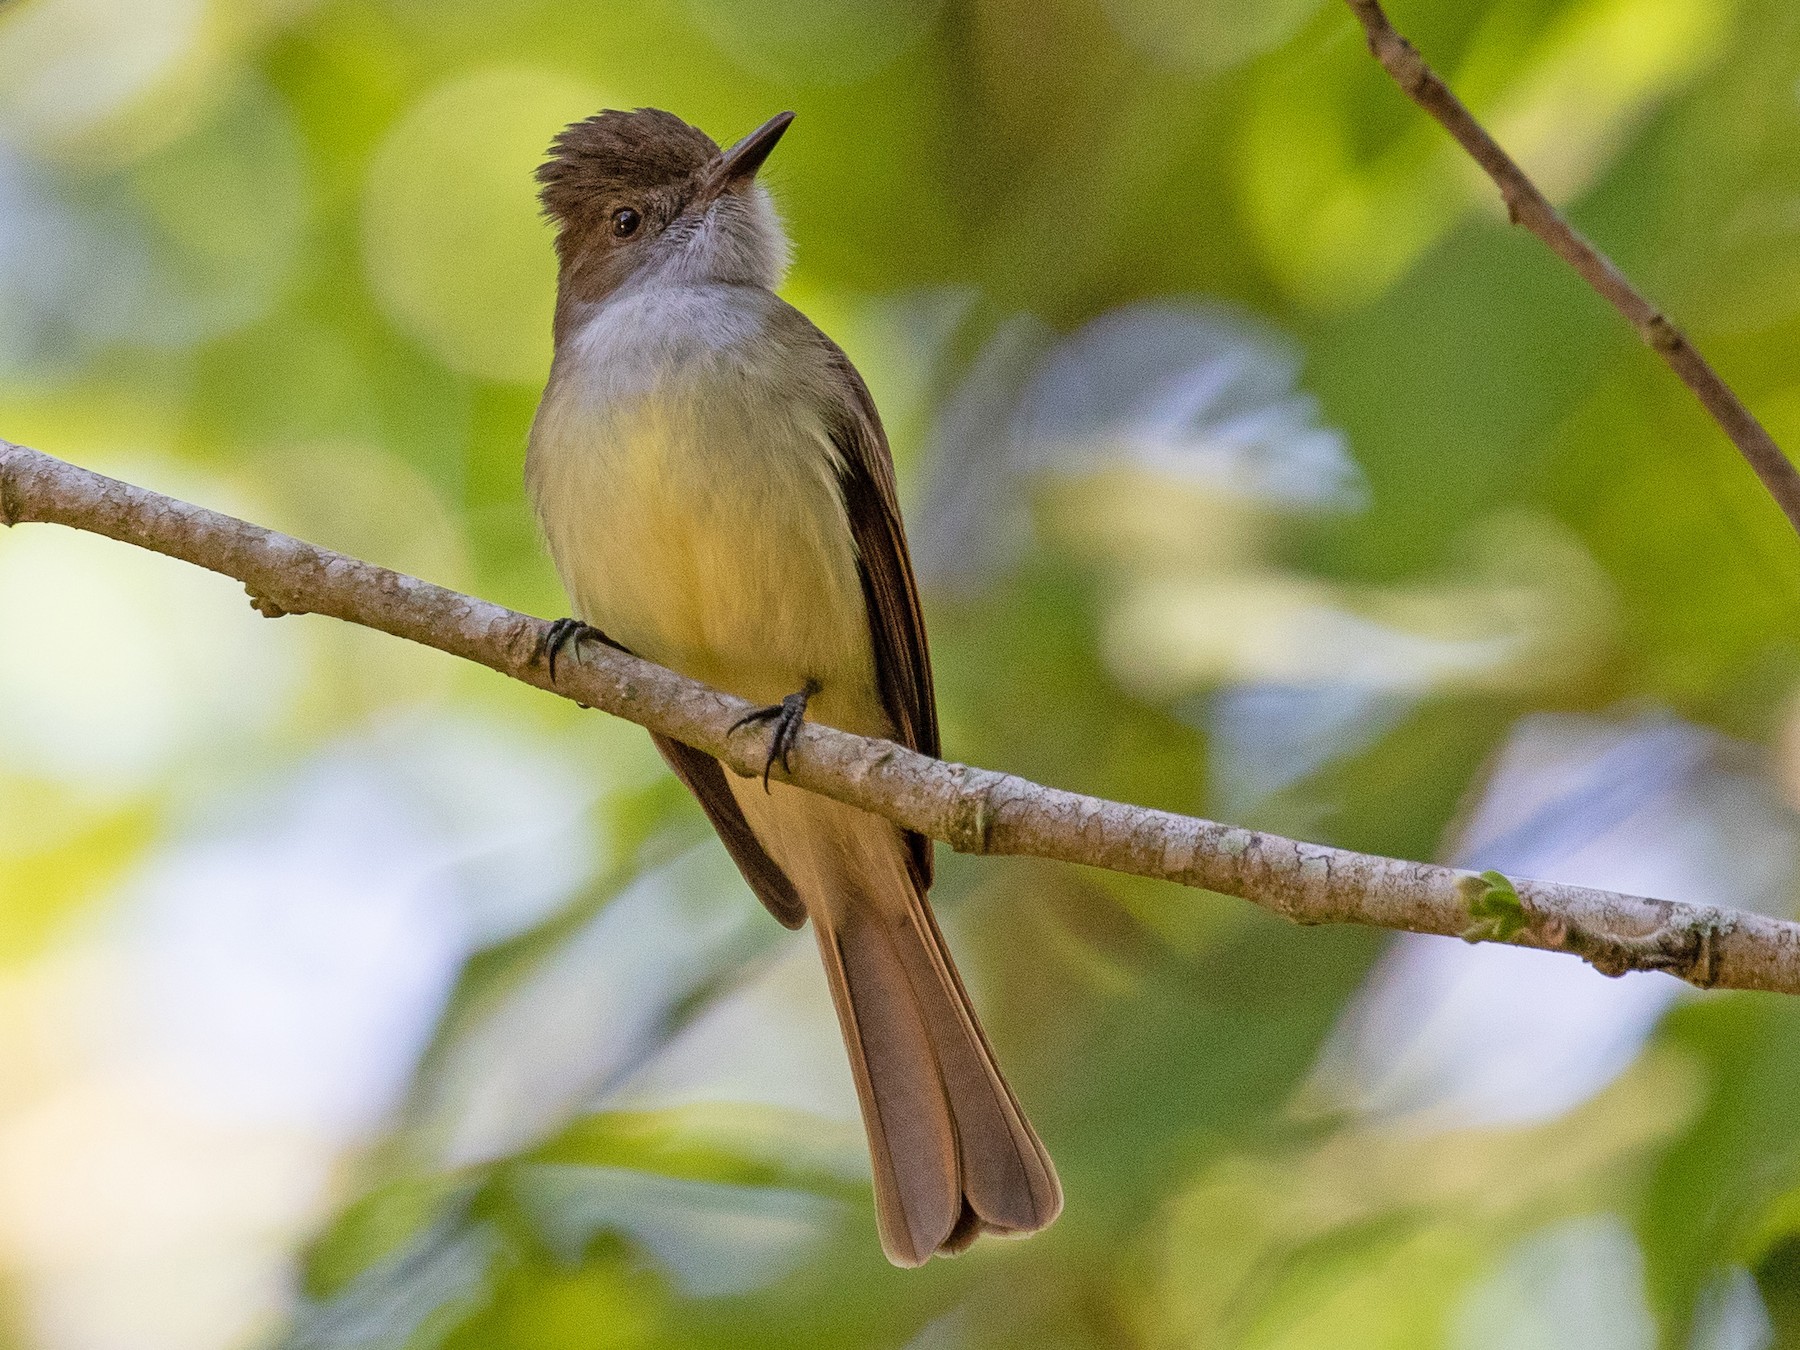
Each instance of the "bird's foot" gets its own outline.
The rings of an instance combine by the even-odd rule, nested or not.
[[[565,647],[570,647],[578,657],[581,641],[596,640],[611,646],[618,646],[604,632],[578,619],[566,616],[549,624],[538,655],[547,661],[551,683],[555,683],[558,657]]]
[[[757,709],[739,719],[731,728],[732,733],[746,725],[769,721],[775,723],[762,776],[765,792],[769,792],[770,772],[778,760],[785,771],[790,771],[789,754],[803,723],[810,698],[820,692],[820,684],[810,678],[801,690],[786,696],[778,703]]]

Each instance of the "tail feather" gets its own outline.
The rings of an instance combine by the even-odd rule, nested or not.
[[[1061,1210],[1062,1196],[1054,1168],[997,1066],[931,911],[901,832],[885,821],[779,783],[768,793],[755,780],[732,781],[729,787],[756,839],[789,879],[814,928],[848,1054],[870,1146],[878,1221],[884,1251],[897,1265],[918,1266],[936,1253],[958,1253],[982,1233],[1025,1234],[1047,1226]]]
[[[1001,1072],[927,902],[917,896],[907,915],[911,932],[899,945],[904,958],[910,957],[912,978],[927,1016],[957,1131],[963,1192],[988,1232],[1026,1234],[1043,1228],[1059,1214],[1062,1203],[1060,1183],[1050,1159]]]
[[[941,1082],[931,1041],[903,966],[880,922],[850,921],[834,932],[825,922],[815,928],[851,1065],[871,1149],[879,1226],[884,1250],[897,1265],[916,1266],[927,1260],[955,1227],[961,1202],[957,1181],[955,1128]]]
[[[902,921],[892,923],[873,905],[847,905],[836,920],[814,916],[868,1131],[883,1247],[896,1265],[918,1265],[936,1252],[958,1253],[982,1233],[1025,1234],[1046,1226],[1061,1211],[1061,1191],[1053,1166],[1002,1076],[923,897],[915,895]]]

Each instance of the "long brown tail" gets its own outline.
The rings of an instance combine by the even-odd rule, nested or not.
[[[916,876],[904,836],[890,822],[778,782],[767,792],[757,780],[731,777],[727,787],[759,845],[780,869],[815,930],[851,1065],[871,1151],[878,1219],[884,1251],[899,1266],[918,1266],[938,1252],[958,1253],[984,1232],[1023,1235],[1047,1226],[1059,1213],[1063,1197],[1053,1165],[997,1067]]]
[[[910,902],[902,908],[857,899],[812,917],[852,1068],[871,1149],[878,1220],[884,1252],[897,1266],[919,1266],[936,1252],[958,1253],[984,1232],[1022,1236],[1047,1226],[1061,1210],[1062,1190],[1052,1163],[1000,1072],[925,898],[909,885]]]

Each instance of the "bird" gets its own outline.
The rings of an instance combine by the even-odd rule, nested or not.
[[[865,382],[841,348],[777,293],[792,250],[760,170],[794,118],[784,111],[724,150],[706,133],[664,110],[604,110],[559,132],[537,172],[541,207],[554,228],[558,276],[551,370],[529,434],[525,478],[543,536],[574,612],[549,630],[551,676],[559,647],[596,638],[756,704],[749,721],[769,723],[768,762],[786,762],[803,719],[939,755],[939,731],[927,638],[884,427]],[[1026,1235],[1046,1227],[1061,1211],[1063,1190],[1050,1157],[1001,1072],[926,896],[933,877],[932,841],[874,815],[774,780],[741,776],[687,745],[655,735],[656,748],[702,808],[754,894],[789,929],[811,923],[849,1060],[869,1147],[877,1224],[885,1256],[902,1268],[966,1249],[981,1234]]]

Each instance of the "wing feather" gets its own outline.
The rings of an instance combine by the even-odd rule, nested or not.
[[[891,453],[877,410],[861,376],[838,346],[813,328],[836,375],[831,388],[845,393],[831,410],[830,433],[843,459],[840,479],[856,549],[873,642],[878,690],[899,742],[923,754],[939,757],[940,749],[934,687],[924,621],[901,515]],[[931,839],[908,832],[909,854],[921,888],[929,888],[933,872]]]

